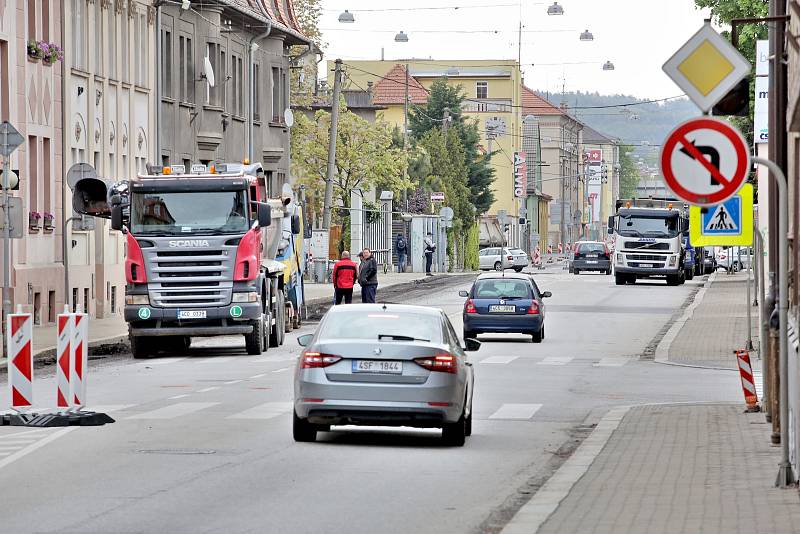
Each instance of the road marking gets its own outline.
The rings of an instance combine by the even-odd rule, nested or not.
[[[191,394],[182,394],[178,395],[172,396],[167,399],[171,400],[174,400],[184,398],[191,396]]]
[[[150,360],[143,362],[138,362],[138,365],[142,366],[146,366],[163,365],[170,364],[187,359],[187,357],[169,357],[163,358]]]
[[[271,419],[288,413],[292,408],[292,402],[267,402],[236,414],[231,415],[226,418],[230,419]]]
[[[545,358],[541,361],[537,362],[537,365],[566,365],[574,359],[573,357],[557,356],[550,356]]]
[[[293,361],[297,359],[297,356],[287,356],[285,355],[281,356],[276,355],[272,356],[267,356],[267,357],[251,359],[250,362],[255,363],[265,363],[278,362]]]
[[[603,358],[599,361],[593,364],[594,366],[603,367],[613,367],[625,365],[627,363],[631,360],[631,358],[623,357],[610,356]]]
[[[112,405],[101,405],[89,407],[86,408],[85,411],[91,411],[100,413],[117,412],[126,410],[136,405],[134,404],[114,404]]]
[[[50,429],[35,429],[37,430],[32,430],[16,432],[8,434],[0,435],[0,440],[12,439],[16,438],[20,436],[28,436],[47,433]]]
[[[208,387],[203,389],[197,390],[197,393],[203,393],[213,391],[221,388],[218,386],[211,386],[213,387]]]
[[[138,414],[128,417],[128,419],[170,419],[190,414],[202,410],[206,409],[219,404],[218,402],[186,402],[182,403],[177,403],[154,410]]]
[[[272,373],[279,373],[284,372],[290,369],[289,367],[284,367],[286,368],[282,368],[275,370],[273,370]]]
[[[231,361],[235,359],[235,357],[229,356],[227,357],[215,357],[201,358],[199,361],[203,363],[226,363]]]
[[[250,377],[248,378],[250,379],[256,379],[261,378],[267,375],[265,374],[267,373],[264,373],[260,374],[254,375]]]
[[[491,356],[479,362],[479,364],[507,364],[517,359],[519,356]]]
[[[78,427],[68,427],[56,431],[34,443],[14,453],[9,455],[0,461],[0,469],[33,452],[64,435],[76,429]]]
[[[530,419],[542,406],[542,404],[527,404],[507,403],[509,404],[504,404],[493,414],[488,419],[501,419],[524,420]]]
[[[231,385],[236,384],[242,382],[242,380],[240,379],[238,380],[233,380],[226,382],[224,382],[224,385]]]

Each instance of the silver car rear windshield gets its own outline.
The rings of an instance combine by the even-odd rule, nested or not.
[[[384,340],[391,340],[391,337],[420,339],[438,343],[442,341],[441,323],[439,319],[429,314],[418,314],[406,312],[379,311],[371,312],[366,312],[362,309],[355,308],[351,311],[339,311],[329,314],[322,325],[319,336],[320,340],[347,339],[373,339],[377,341],[379,336]]]

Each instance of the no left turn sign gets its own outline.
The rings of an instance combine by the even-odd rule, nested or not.
[[[750,168],[750,158],[747,144],[741,133],[729,123],[713,118],[705,117],[687,121],[678,126],[668,137],[661,151],[661,167],[666,184],[678,198],[690,203],[700,205],[711,205],[723,202],[735,194],[745,182]]]

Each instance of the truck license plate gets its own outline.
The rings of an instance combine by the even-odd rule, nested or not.
[[[207,314],[206,310],[179,310],[177,316],[178,319],[203,319],[207,318]]]
[[[639,266],[643,268],[652,268],[653,266],[653,264],[645,263],[640,263],[640,265]]]

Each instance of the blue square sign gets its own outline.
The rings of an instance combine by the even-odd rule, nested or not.
[[[702,235],[712,236],[717,235],[721,236],[728,235],[738,235],[742,233],[742,200],[740,196],[735,195],[723,203],[707,207],[702,215],[701,223],[702,227],[701,231]]]

